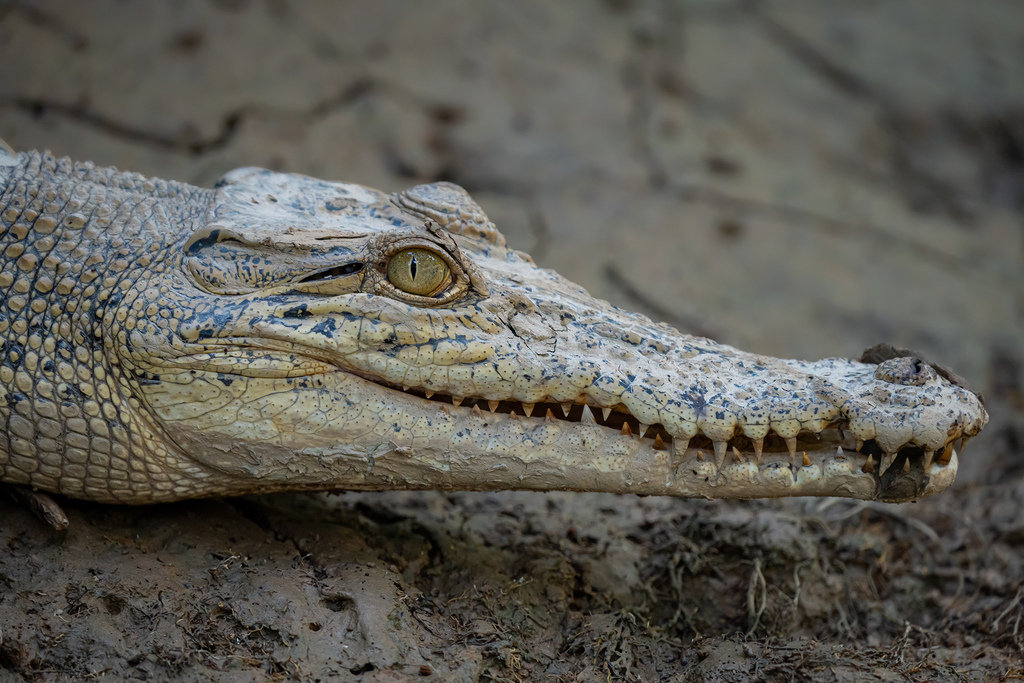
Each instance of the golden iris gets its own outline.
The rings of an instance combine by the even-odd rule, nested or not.
[[[396,288],[406,293],[426,297],[433,297],[442,293],[450,287],[453,281],[451,269],[447,262],[435,253],[425,248],[413,247],[399,251],[392,256],[387,267],[388,280]]]

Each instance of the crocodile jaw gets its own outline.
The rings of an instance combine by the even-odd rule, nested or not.
[[[958,458],[953,451],[945,465],[933,462],[926,473],[918,461],[904,474],[889,480],[882,491],[876,474],[863,471],[864,455],[840,452],[837,446],[808,450],[799,466],[792,466],[788,454],[764,454],[761,461],[734,455],[719,469],[711,452],[656,447],[656,440],[627,436],[600,425],[459,408],[409,395],[396,406],[395,391],[343,372],[287,381],[246,378],[236,390],[245,396],[248,413],[262,419],[224,421],[224,410],[209,411],[198,417],[179,411],[180,405],[155,406],[179,445],[204,466],[223,473],[242,490],[252,490],[255,481],[260,491],[337,488],[356,490],[413,489],[502,490],[574,490],[716,498],[748,498],[794,496],[843,496],[848,498],[898,500],[917,498],[942,491],[955,479]],[[217,377],[189,376],[193,386],[219,384]],[[286,385],[292,400],[283,406],[279,400]]]
[[[207,360],[180,374],[164,373],[158,391],[145,393],[147,403],[177,447],[215,475],[205,475],[209,489],[190,483],[192,495],[297,489],[380,489],[571,490],[721,498],[832,496],[900,502],[939,493],[953,482],[957,470],[956,439],[977,433],[986,417],[976,397],[924,366],[899,375],[899,361],[875,365],[838,359],[809,362],[777,360],[688,336],[592,298],[566,282],[555,298],[541,284],[558,276],[525,263],[513,282],[501,279],[510,273],[477,259],[490,283],[490,296],[470,311],[422,310],[392,304],[383,308],[374,297],[334,298],[307,305],[302,319],[285,322],[256,305],[235,326],[260,337],[223,337],[215,342],[227,348],[263,348],[265,361],[287,365],[289,377],[248,376],[210,371]],[[441,340],[422,334],[424,328],[449,330]],[[356,321],[347,324],[323,325],[329,319]]]
[[[893,501],[917,499],[945,489],[956,476],[956,440],[976,434],[988,418],[976,396],[910,358],[874,365],[833,358],[810,363],[759,356],[685,334],[601,301],[518,252],[508,250],[493,226],[467,231],[453,224],[444,238],[412,212],[402,194],[395,202],[367,188],[240,170],[241,187],[230,187],[218,210],[217,223],[250,244],[282,242],[292,249],[344,233],[346,248],[373,263],[372,246],[397,229],[444,242],[473,274],[475,293],[449,306],[426,308],[367,292],[302,298],[253,294],[234,299],[208,295],[172,272],[168,295],[208,314],[184,320],[178,331],[186,343],[160,350],[161,338],[148,343],[165,359],[151,370],[161,382],[137,389],[170,441],[207,471],[163,495],[173,497],[287,489],[363,489],[418,488],[580,490],[727,498],[829,495]],[[306,235],[287,212],[289,192],[307,207],[318,205],[317,194],[347,196],[352,212],[332,226],[319,219]],[[260,208],[257,201],[271,193],[278,200],[271,211]],[[482,212],[471,204],[458,207],[460,216]]]

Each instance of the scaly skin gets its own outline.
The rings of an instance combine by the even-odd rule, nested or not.
[[[610,305],[504,245],[504,239],[464,190],[448,184],[425,185],[391,196],[363,187],[253,169],[236,169],[212,191],[32,153],[19,155],[0,144],[1,292],[0,481],[97,501],[139,503],[292,489],[563,489],[727,498],[822,495],[889,500],[913,499],[945,489],[956,475],[955,440],[977,434],[988,418],[976,396],[917,358],[894,358],[877,365],[837,359],[803,362],[753,355],[678,331]],[[452,273],[450,286],[413,296],[394,283],[390,264],[410,247],[427,250]]]

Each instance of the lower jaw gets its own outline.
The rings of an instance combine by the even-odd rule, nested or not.
[[[251,422],[241,423],[235,403],[198,415],[161,416],[181,455],[181,462],[194,467],[205,479],[190,482],[185,492],[168,492],[165,499],[259,491],[328,489],[567,490],[717,498],[832,496],[891,501],[912,500],[944,490],[956,476],[956,457],[951,450],[927,463],[920,448],[902,448],[890,462],[871,441],[858,445],[850,434],[835,429],[786,441],[772,435],[764,440],[759,458],[746,436],[716,443],[701,437],[673,440],[658,424],[647,427],[641,437],[634,417],[613,410],[609,416],[581,405],[535,404],[526,417],[476,399],[455,408],[451,396],[442,401],[387,387],[344,371],[291,380],[250,378],[245,387]],[[172,413],[180,403],[190,410],[191,403],[178,401],[161,409]],[[123,502],[152,502],[158,494]],[[288,401],[275,400],[284,392]]]
[[[527,455],[481,450],[397,448],[375,454],[371,464],[360,472],[358,479],[349,478],[344,488],[363,490],[406,489],[475,490],[565,490],[699,498],[743,499],[806,496],[830,496],[890,502],[915,500],[942,491],[955,480],[958,459],[953,451],[947,464],[932,463],[928,470],[905,455],[897,456],[892,469],[881,476],[863,471],[863,455],[809,450],[799,465],[793,465],[786,454],[765,454],[760,463],[751,458],[726,460],[720,468],[709,455],[693,448],[681,453],[657,450],[638,443],[627,453],[591,452],[561,448],[556,444],[551,447],[532,447]],[[490,439],[485,429],[475,431]]]
[[[805,496],[833,496],[894,502],[913,500],[942,491],[954,481],[958,464],[951,447],[937,459],[912,444],[887,457],[873,440],[860,443],[850,434],[834,427],[817,434],[805,433],[790,441],[772,434],[763,440],[761,452],[755,455],[753,441],[741,435],[717,444],[699,434],[687,442],[674,439],[659,425],[640,426],[631,415],[618,411],[605,412],[579,404],[538,404],[458,398],[408,389],[404,391],[423,400],[419,407],[455,416],[472,436],[463,446],[435,442],[423,450],[416,447],[374,459],[384,477],[369,476],[365,485],[345,488],[379,488],[490,490],[572,490],[715,498],[755,498]],[[501,443],[512,429],[527,448],[507,447]]]
[[[833,449],[799,451],[795,458],[786,453],[766,452],[759,461],[742,453],[731,453],[720,466],[704,451],[690,449],[683,455],[684,463],[674,469],[674,484],[708,497],[754,498],[802,496],[834,496],[891,502],[915,500],[945,490],[955,479],[958,463],[956,453],[951,448],[946,461],[925,464],[922,450],[915,447],[901,449],[883,471],[877,459],[870,455],[837,446]],[[869,450],[873,442],[867,442],[863,450]]]

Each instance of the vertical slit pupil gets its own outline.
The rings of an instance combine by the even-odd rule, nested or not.
[[[417,272],[417,260],[416,256],[413,256],[410,261],[410,273],[413,280],[415,280]]]

